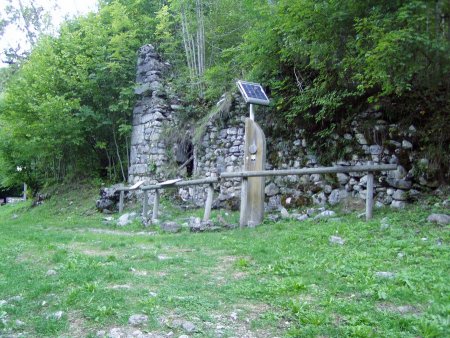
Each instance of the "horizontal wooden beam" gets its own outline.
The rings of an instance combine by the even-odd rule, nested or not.
[[[161,185],[159,184],[141,187],[141,190],[145,191],[148,190],[163,189],[179,187],[195,185],[199,185],[216,183],[220,180],[216,177],[209,177],[211,178],[195,179],[197,180],[181,181],[177,182],[171,185]]]
[[[220,178],[226,179],[229,178],[255,177],[274,176],[300,175],[313,174],[341,173],[358,172],[367,172],[384,171],[397,170],[397,164],[382,164],[380,165],[368,165],[346,166],[323,167],[319,168],[292,169],[284,170],[276,170],[254,171],[232,172],[224,172],[220,174]]]

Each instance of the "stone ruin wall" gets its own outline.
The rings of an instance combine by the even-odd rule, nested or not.
[[[384,163],[399,164],[398,171],[375,173],[374,187],[376,194],[374,198],[377,206],[404,207],[408,201],[415,200],[423,191],[439,187],[437,181],[428,181],[425,173],[430,161],[417,156],[415,143],[417,131],[414,126],[409,126],[406,130],[381,119],[381,114],[376,112],[364,112],[354,120],[346,133],[342,135],[331,135],[336,141],[341,137],[348,145],[344,150],[347,160],[338,160],[332,164],[345,166],[365,164],[369,161],[379,164]],[[139,50],[137,81],[139,85],[135,92],[141,96],[133,112],[133,126],[129,183],[134,183],[141,180],[151,183],[173,178],[166,177],[164,165],[167,161],[167,145],[162,133],[164,124],[174,125],[179,102],[175,99],[169,99],[164,82],[164,75],[168,72],[169,65],[160,60],[153,47],[148,45]],[[331,175],[309,175],[266,178],[266,201],[268,210],[276,210],[282,206],[293,207],[304,205],[311,202],[318,205],[335,204],[348,197],[357,197],[364,200],[366,196],[366,184],[367,176],[363,173]],[[194,177],[216,176],[223,171],[238,171],[242,169],[244,146],[244,122],[249,110],[238,94],[234,94],[230,113],[225,125],[212,121],[208,123],[199,143],[194,146]],[[314,168],[322,166],[310,151],[303,130],[297,130],[288,139],[281,137],[267,137],[267,160],[266,169]],[[240,179],[222,181],[216,188],[218,194],[216,205],[237,207],[240,194]],[[204,190],[198,186],[178,190],[183,199],[193,198],[198,204],[202,204],[205,197]]]
[[[130,155],[129,176],[128,180],[130,184],[143,180],[149,183],[153,183],[159,180],[164,179],[163,164],[167,162],[166,143],[162,135],[165,124],[172,124],[174,112],[177,108],[176,99],[170,99],[165,84],[165,78],[170,70],[170,65],[162,61],[152,45],[146,45],[141,48],[138,53],[137,70],[135,94],[139,95],[139,99],[133,111],[132,131]]]

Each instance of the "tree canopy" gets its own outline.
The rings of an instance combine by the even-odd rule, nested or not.
[[[66,22],[56,36],[41,35],[31,51],[12,76],[1,82],[0,111],[0,184],[7,186],[24,179],[35,187],[49,181],[82,176],[100,176],[115,180],[126,180],[131,116],[134,99],[136,51],[144,43],[153,43],[174,66],[174,84],[188,105],[197,107],[196,114],[201,114],[214,104],[223,92],[233,89],[238,78],[262,82],[269,90],[279,121],[287,128],[295,128],[299,122],[318,140],[318,147],[325,144],[326,137],[362,109],[374,107],[383,111],[393,120],[406,119],[420,121],[425,125],[423,135],[424,144],[438,152],[446,151],[449,136],[437,126],[449,123],[450,87],[450,2],[442,0],[391,0],[387,1],[359,0],[168,0],[111,0],[102,2],[98,12]]]

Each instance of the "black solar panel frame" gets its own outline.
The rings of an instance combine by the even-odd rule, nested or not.
[[[257,83],[255,83],[239,80],[238,82],[237,80],[237,85],[243,97],[247,104],[248,103],[262,105],[266,105],[266,106],[270,104],[270,101],[261,85]],[[258,88],[263,96],[263,98],[256,97],[252,97],[251,94],[253,93],[248,93],[248,90],[246,90],[245,86],[249,87]]]

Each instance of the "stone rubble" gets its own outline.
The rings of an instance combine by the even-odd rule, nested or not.
[[[402,126],[384,121],[380,112],[369,110],[360,113],[341,135],[331,134],[330,144],[336,146],[336,157],[332,165],[344,167],[367,164],[369,160],[376,164],[398,164],[398,170],[375,173],[374,192],[374,202],[377,207],[388,206],[395,208],[403,208],[411,201],[416,200],[421,193],[438,187],[438,182],[429,171],[431,161],[420,154],[416,126]],[[176,126],[177,116],[185,107],[172,91],[169,81],[170,66],[161,59],[152,45],[145,45],[139,51],[137,64],[136,93],[139,97],[133,112],[133,127],[130,154],[129,185],[142,180],[152,184],[171,178],[165,168],[174,155],[179,163],[188,158],[188,154],[182,152],[183,144],[175,144],[165,137],[165,128]],[[220,98],[218,106],[227,104],[226,111],[207,121],[197,143],[192,140],[193,174],[197,177],[216,177],[222,172],[241,171],[244,149],[244,123],[249,110],[238,93]],[[366,199],[367,173],[350,172],[333,175],[313,175],[274,177],[266,177],[266,211],[305,207],[312,202],[320,206],[340,204],[351,198]],[[270,133],[270,127],[264,125],[264,119],[259,119],[262,128],[267,134],[267,160],[266,169],[314,168],[324,166],[311,151],[306,131],[299,128],[292,130],[289,136],[281,136],[276,133]],[[215,186],[216,196],[214,207],[238,209],[240,196],[240,179],[224,180]],[[196,205],[203,205],[206,197],[205,187],[196,186],[180,189],[179,194],[183,200],[192,199]],[[102,210],[115,210],[118,196],[114,193],[110,203],[104,199],[96,206]],[[193,138],[188,130],[179,130],[180,138]],[[340,146],[342,140],[346,146]]]

